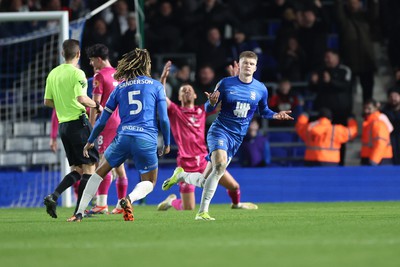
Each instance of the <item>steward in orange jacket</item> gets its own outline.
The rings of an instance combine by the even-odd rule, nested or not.
[[[333,125],[331,122],[331,111],[326,108],[322,108],[319,115],[319,119],[309,123],[309,118],[303,114],[298,118],[296,125],[296,130],[298,134],[305,143],[306,147],[305,158],[304,158],[306,166],[338,166],[340,161],[340,148],[342,144],[347,142],[352,139],[357,135],[357,123],[355,119],[349,119],[348,123],[348,127],[341,125]]]
[[[387,124],[380,118],[381,114],[378,109],[379,105],[375,100],[372,99],[365,102],[364,107],[364,114],[365,118],[363,124],[362,137],[361,160],[361,165],[388,165],[392,163],[393,154],[391,145],[390,140],[390,133]]]

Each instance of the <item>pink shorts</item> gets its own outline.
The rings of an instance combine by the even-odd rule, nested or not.
[[[194,158],[178,158],[177,160],[178,166],[182,167],[185,171],[186,172],[198,172],[203,173],[208,163],[206,159],[205,158],[206,155]],[[184,182],[180,182],[179,185],[180,189],[180,193],[193,193],[195,190],[195,186]]]
[[[104,129],[100,134],[97,139],[98,147],[98,151],[100,154],[104,154],[109,145],[111,144],[116,134],[117,129]]]

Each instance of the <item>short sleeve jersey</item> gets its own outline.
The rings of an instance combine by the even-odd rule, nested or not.
[[[267,99],[268,101],[268,91],[264,84],[254,79],[249,83],[244,83],[237,76],[222,79],[217,85],[215,90],[219,90],[220,96],[218,101],[221,102],[221,109],[216,120],[214,121],[213,125],[224,128],[228,132],[242,139],[246,135],[249,124],[255,113],[257,111],[265,118],[271,118],[276,113],[268,108]]]
[[[101,99],[100,104],[104,107],[111,93],[118,84],[118,83],[113,76],[116,71],[113,67],[107,67],[102,69],[94,75],[93,82],[93,89],[92,93],[95,95],[100,95]],[[111,116],[107,123],[105,127],[105,131],[118,128],[120,121],[119,117],[118,112],[114,112]]]
[[[151,78],[144,76],[140,76],[135,79],[122,82],[114,89],[109,98],[105,108],[108,112],[113,112],[119,105],[119,114],[121,122],[117,130],[118,134],[138,136],[144,139],[157,142],[158,131],[157,122],[157,105],[159,101],[166,101],[166,98],[163,86],[160,82]]]
[[[202,156],[208,153],[205,140],[205,133],[206,113],[203,105],[201,106],[194,106],[194,108],[187,108],[179,106],[172,102],[168,108],[168,114],[171,126],[171,130],[178,147],[178,157],[185,158],[196,158],[196,156]]]
[[[85,107],[77,101],[77,96],[83,96],[87,94],[87,81],[84,72],[71,64],[61,64],[50,72],[47,78],[44,98],[46,99],[53,100],[58,118],[60,123],[77,120],[81,114],[86,112]]]

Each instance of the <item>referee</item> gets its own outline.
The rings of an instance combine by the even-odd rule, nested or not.
[[[89,158],[83,157],[83,149],[90,134],[92,129],[87,117],[85,107],[96,108],[98,112],[102,112],[102,107],[97,103],[87,96],[87,80],[84,72],[77,67],[80,57],[80,48],[79,41],[72,39],[68,39],[63,42],[62,50],[62,55],[65,59],[65,63],[59,65],[50,72],[47,78],[44,99],[44,105],[55,109],[59,120],[59,133],[71,168],[71,172],[67,174],[59,184],[53,193],[44,198],[44,204],[46,207],[46,212],[53,218],[57,218],[56,209],[58,198],[65,190],[79,180],[80,182],[78,193],[77,207],[79,206],[80,200],[88,179],[95,170],[95,163],[98,162],[99,156],[97,149],[89,150]]]

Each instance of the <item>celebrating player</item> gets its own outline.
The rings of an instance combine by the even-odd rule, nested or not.
[[[217,187],[219,181],[224,174],[232,158],[236,153],[247,131],[250,122],[256,110],[258,110],[261,116],[268,119],[289,120],[294,120],[290,115],[291,111],[283,111],[276,113],[269,109],[267,104],[268,96],[268,92],[264,84],[253,78],[257,63],[257,55],[253,52],[249,51],[245,51],[240,54],[239,61],[239,75],[222,79],[217,85],[215,90],[212,94],[208,94],[208,100],[205,105],[206,112],[210,112],[214,110],[217,104],[221,102],[221,109],[216,120],[212,124],[207,136],[207,142],[209,151],[207,167],[203,173],[188,173],[181,167],[176,168],[171,178],[165,180],[162,186],[162,190],[167,190],[173,185],[181,181],[198,186],[203,188],[199,212],[195,216],[195,220],[204,220],[209,221],[215,219],[209,215],[209,205]]]
[[[186,171],[191,172],[203,172],[207,165],[206,155],[208,154],[205,139],[205,132],[206,114],[204,105],[196,106],[194,104],[197,97],[193,87],[187,84],[180,87],[178,99],[181,103],[180,107],[174,103],[167,97],[168,115],[170,120],[172,133],[178,146],[178,150],[177,165],[181,167]],[[195,186],[181,181],[179,184],[181,199],[177,199],[176,194],[171,194],[162,202],[158,206],[158,210],[166,210],[173,206],[177,210],[193,210],[195,207],[195,195],[194,197]],[[227,189],[227,192],[232,202],[231,208],[235,209],[258,209],[257,205],[250,203],[240,203],[240,197],[241,195],[239,185],[235,179],[226,171],[219,182],[223,186]],[[161,82],[165,85],[168,74],[172,63],[169,60],[165,65],[161,78]]]
[[[96,122],[93,130],[83,150],[83,154],[87,157],[94,146],[94,141],[106,124],[113,112],[119,107],[119,113],[121,120],[116,137],[110,146],[106,149],[104,156],[95,172],[90,178],[82,196],[82,199],[73,221],[81,221],[84,210],[96,192],[103,179],[112,168],[120,165],[128,158],[133,158],[136,167],[141,175],[141,181],[136,186],[131,193],[120,201],[125,221],[134,221],[132,202],[143,198],[152,191],[156,182],[158,173],[157,140],[158,133],[157,120],[157,110],[161,123],[161,129],[164,141],[164,149],[160,153],[168,154],[170,150],[170,126],[168,118],[165,92],[161,83],[150,77],[151,65],[150,56],[147,50],[137,48],[133,51],[126,54],[119,62],[114,76],[116,80],[122,81],[112,92],[100,117]]]

